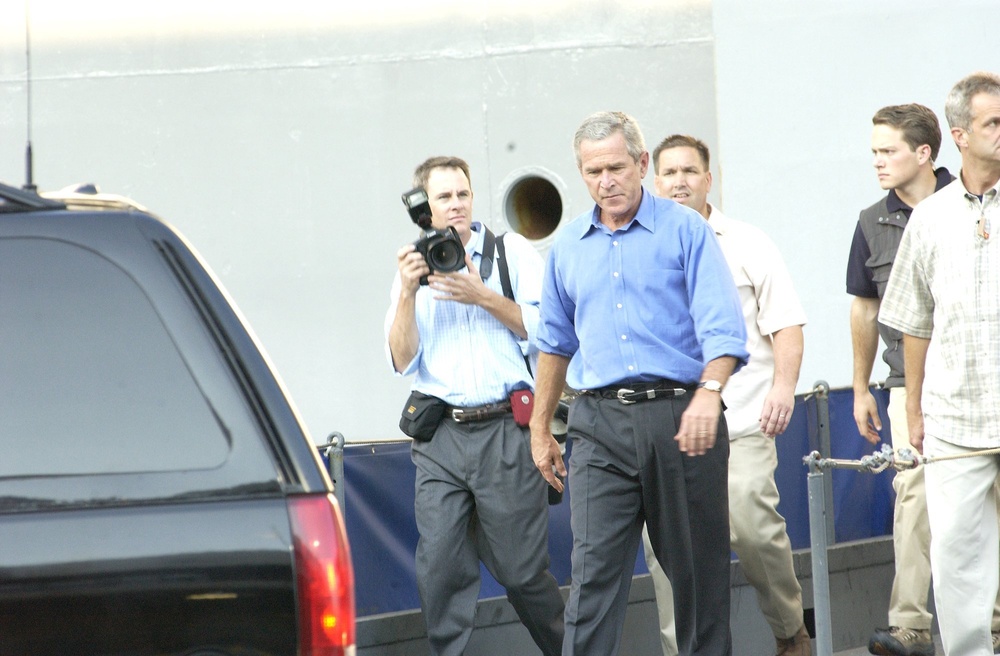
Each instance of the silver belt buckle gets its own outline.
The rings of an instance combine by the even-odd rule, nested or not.
[[[451,412],[452,419],[458,423],[462,423],[463,421],[464,411],[455,407]]]
[[[629,400],[625,398],[628,395],[635,394],[634,390],[622,388],[617,391],[617,398],[620,403],[627,405],[637,403],[633,400]]]

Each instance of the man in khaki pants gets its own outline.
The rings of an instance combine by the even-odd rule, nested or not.
[[[886,346],[883,357],[890,370],[884,385],[890,390],[889,415],[893,449],[911,448],[906,413],[902,333],[876,320],[904,230],[916,204],[955,180],[945,167],[934,168],[942,138],[939,123],[932,109],[916,104],[882,107],[873,115],[872,151],[878,180],[887,195],[860,213],[851,249],[847,275],[847,292],[852,295],[851,322],[854,362],[854,417],[860,434],[873,445],[880,441],[881,422],[869,385],[880,334]],[[930,538],[923,467],[896,472],[893,483],[896,494],[893,525],[895,570],[888,614],[888,627],[877,629],[869,641],[869,652],[886,656],[931,656],[935,650],[930,630],[933,618],[927,607],[931,578],[929,551]],[[993,653],[1000,651],[1000,601],[993,609],[992,631]]]
[[[784,518],[777,512],[778,494],[773,475],[778,463],[774,437],[784,431],[790,421],[803,349],[804,313],[779,252],[771,240],[758,228],[729,218],[706,200],[712,183],[708,149],[702,141],[686,135],[674,135],[664,140],[653,153],[656,194],[697,210],[714,229],[740,295],[748,338],[749,363],[731,377],[723,393],[730,439],[729,478],[730,536],[745,575],[757,591],[759,603],[776,639],[778,656],[809,656],[812,644],[804,625],[801,592],[795,573]],[[656,593],[664,651],[669,656],[678,653],[672,631],[673,615],[672,590],[646,539],[645,550]]]

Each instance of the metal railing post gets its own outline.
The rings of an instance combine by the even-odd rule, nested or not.
[[[817,449],[823,457],[832,458],[832,452],[829,407],[829,384],[821,379],[814,384],[814,389],[817,405],[817,422],[818,440]],[[824,508],[824,513],[826,524],[826,536],[827,543],[836,543],[835,518],[833,504],[833,485],[832,476],[822,477],[824,488],[823,492]]]
[[[813,595],[817,656],[833,656],[832,635],[832,622],[827,549],[828,545],[826,529],[828,525],[825,480],[824,474],[819,465],[820,453],[814,452],[805,459],[809,466],[808,481],[808,493],[811,557]]]
[[[344,473],[344,448],[346,440],[343,435],[339,432],[334,431],[329,435],[327,451],[329,474],[334,485],[334,490],[341,512],[345,512],[345,494]]]

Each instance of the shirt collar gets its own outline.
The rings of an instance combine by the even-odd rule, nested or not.
[[[653,206],[653,198],[643,186],[640,205],[636,214],[630,222],[621,228],[621,230],[628,230],[634,222],[651,232],[655,232],[655,214]],[[587,236],[591,230],[601,230],[605,229],[600,220],[600,207],[595,203],[591,213],[590,221],[581,221],[579,238],[581,239]]]
[[[935,191],[938,191],[950,184],[955,178],[945,167],[940,167],[934,171],[937,179],[936,184]]]
[[[889,213],[894,213],[902,211],[908,214],[913,209],[902,201],[898,196],[895,189],[890,189],[887,196],[886,205]]]
[[[485,233],[481,222],[473,221],[470,226],[471,232],[470,240],[466,247],[466,251],[471,254],[477,254],[482,255],[485,237]]]
[[[971,204],[975,198],[984,203],[988,200],[992,200],[1000,196],[1000,179],[990,188],[986,190],[984,194],[980,195],[972,194],[966,187],[960,175],[955,180],[966,199],[968,199]]]
[[[717,235],[724,235],[730,226],[729,219],[715,206],[710,203],[708,205],[711,209],[707,221]]]

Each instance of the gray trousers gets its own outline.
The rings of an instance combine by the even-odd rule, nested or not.
[[[739,559],[742,570],[755,589],[760,608],[776,639],[793,638],[803,625],[801,589],[794,570],[791,545],[787,534],[785,520],[777,511],[779,496],[773,475],[778,463],[775,440],[759,432],[730,441],[729,473],[730,535],[732,547]],[[651,547],[647,546],[646,560],[655,589],[664,656],[676,656],[678,652],[673,637],[673,597],[670,584],[656,562]]]
[[[480,561],[506,590],[508,598],[538,647],[547,656],[559,655],[563,639],[563,600],[556,581],[549,571],[547,484],[534,466],[528,429],[517,426],[510,415],[491,421],[461,424],[445,419],[430,442],[414,442],[410,454],[416,467],[415,512],[419,538],[416,554],[416,577],[432,655],[461,656],[471,636],[480,586]]]
[[[730,545],[727,490],[728,432],[721,414],[716,445],[703,456],[689,456],[680,452],[674,437],[691,395],[623,405],[616,400],[584,395],[574,401],[569,420],[569,435],[573,440],[569,479],[573,536],[572,585],[566,609],[566,636],[563,646],[563,656],[614,655],[618,649],[643,522],[647,525],[656,557],[673,584],[678,648],[684,656],[729,656],[732,652],[730,629]]]

